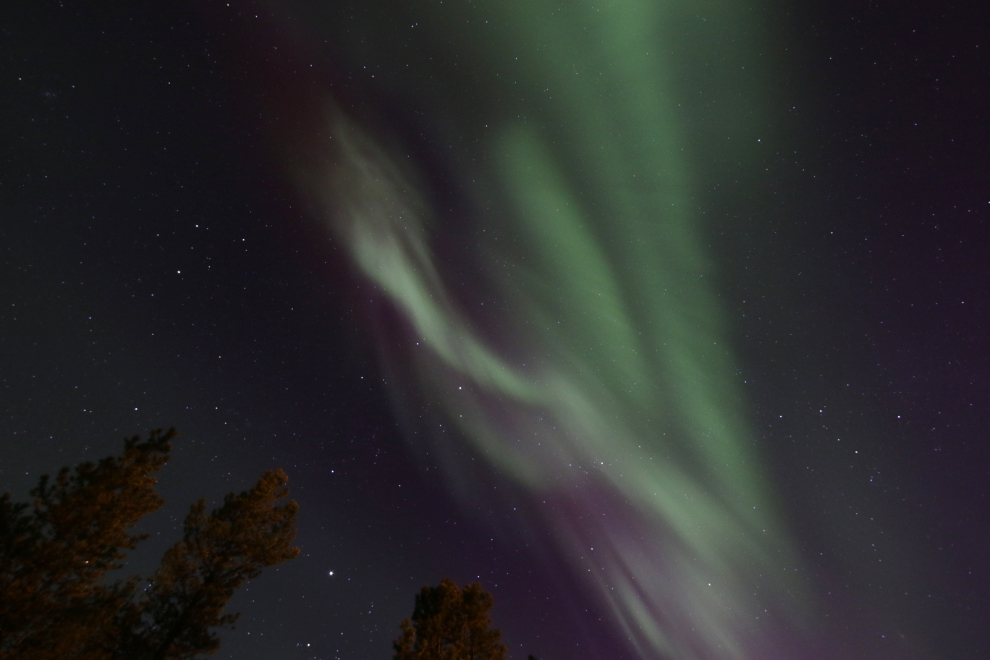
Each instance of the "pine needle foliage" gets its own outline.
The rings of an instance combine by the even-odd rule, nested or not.
[[[287,477],[281,470],[265,472],[254,487],[240,494],[228,494],[222,507],[207,515],[202,500],[193,505],[185,522],[183,539],[170,548],[150,581],[134,577],[110,581],[107,574],[122,567],[126,554],[148,535],[133,535],[130,530],[144,516],[158,509],[164,501],[155,491],[155,473],[166,464],[175,430],[153,431],[143,443],[137,436],[125,441],[123,455],[60,470],[54,480],[45,475],[31,492],[32,504],[12,502],[9,492],[0,496],[0,660],[102,660],[109,659],[146,660],[185,659],[216,651],[220,645],[214,629],[232,624],[238,615],[222,613],[228,600],[244,581],[258,576],[263,568],[294,558],[299,550],[290,546],[295,534],[296,502],[280,502],[288,496]]]
[[[506,660],[506,647],[502,644],[500,631],[491,627],[490,611],[493,605],[493,596],[476,583],[461,588],[453,581],[445,577],[437,587],[423,586],[416,596],[413,616],[401,623],[402,634],[393,643],[395,660]]]

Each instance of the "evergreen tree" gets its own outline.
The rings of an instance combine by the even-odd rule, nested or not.
[[[275,565],[295,557],[300,549],[289,546],[295,535],[296,503],[275,504],[287,496],[287,477],[282,470],[266,472],[252,489],[238,495],[228,494],[222,507],[206,515],[203,499],[192,506],[184,525],[184,538],[167,551],[144,597],[136,604],[135,615],[140,617],[140,622],[126,627],[130,638],[126,657],[153,660],[192,658],[201,653],[213,653],[219,648],[219,640],[212,628],[231,625],[237,620],[239,614],[221,614],[228,600],[244,581],[258,576],[264,567]]]
[[[141,517],[158,509],[164,501],[153,491],[156,481],[152,474],[165,465],[174,431],[163,434],[156,431],[143,443],[136,437],[126,440],[123,456],[105,458],[97,464],[86,462],[71,471],[64,467],[52,482],[46,474],[31,492],[33,504],[13,503],[8,492],[0,496],[0,658],[103,657],[115,633],[116,615],[132,597],[136,580],[108,585],[100,584],[108,571],[120,568],[126,550],[133,549],[143,537],[128,532]]]
[[[194,505],[186,520],[184,538],[169,550],[146,589],[138,591],[139,577],[106,582],[107,573],[120,568],[127,552],[146,536],[129,533],[136,522],[164,503],[154,490],[154,473],[166,464],[174,429],[164,434],[155,430],[144,443],[135,437],[125,441],[124,455],[61,470],[53,482],[45,475],[31,492],[33,504],[13,503],[8,492],[0,498],[0,660],[187,658],[216,651],[220,643],[212,629],[233,623],[237,616],[220,614],[230,597],[243,581],[257,576],[262,569],[294,557],[299,549],[289,547],[295,533],[296,502],[278,503],[288,495],[284,471],[266,472],[252,490],[227,496],[222,507],[206,516],[203,500]]]
[[[506,647],[501,644],[501,631],[491,628],[490,610],[493,604],[493,597],[477,583],[468,585],[461,590],[451,579],[444,578],[438,587],[423,586],[420,593],[416,596],[413,616],[401,623],[402,635],[392,643],[395,650],[394,660],[506,660]]]

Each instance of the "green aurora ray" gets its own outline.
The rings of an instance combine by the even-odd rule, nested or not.
[[[792,577],[799,562],[779,521],[742,404],[741,385],[712,281],[713,267],[702,236],[675,83],[681,65],[664,41],[665,26],[683,16],[716,11],[736,38],[751,27],[741,6],[625,0],[602,4],[529,1],[423,3],[409,24],[449,57],[412,64],[437,67],[437,79],[454,79],[456,66],[471,72],[461,104],[473,108],[472,120],[451,121],[437,144],[471,142],[471,148],[447,150],[447,167],[472,212],[456,229],[487,295],[463,296],[435,245],[454,221],[429,193],[426,176],[391,142],[346,114],[327,93],[323,127],[310,136],[308,165],[295,165],[294,175],[304,193],[317,202],[335,239],[347,249],[358,269],[387,296],[409,327],[408,347],[396,349],[412,377],[405,385],[416,397],[440,403],[462,446],[450,449],[450,433],[433,439],[430,449],[448,461],[453,486],[466,497],[479,497],[465,478],[470,460],[482,457],[543,507],[574,577],[599,595],[641,658],[777,658],[780,638],[805,630],[807,597]],[[407,97],[441,105],[443,91],[420,82],[385,81]],[[366,53],[369,63],[397,56],[383,38]],[[498,301],[494,317],[481,301]]]

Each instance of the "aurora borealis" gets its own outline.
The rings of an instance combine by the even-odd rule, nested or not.
[[[285,467],[300,505],[300,559],[256,581],[235,606],[246,613],[220,652],[231,657],[384,658],[419,585],[448,577],[489,587],[511,657],[706,660],[981,657],[988,574],[978,563],[987,538],[973,526],[986,514],[984,342],[986,202],[974,172],[978,99],[964,97],[982,60],[969,34],[899,9],[632,0],[604,4],[449,0],[418,3],[290,1],[271,4],[213,3],[170,9],[71,6],[56,20],[25,10],[10,20],[13,112],[3,115],[15,148],[3,180],[6,253],[2,327],[7,435],[0,458],[3,489],[20,489],[41,471],[113,451],[121,436],[172,424],[184,433],[160,482],[172,508],[159,518],[167,526],[190,497],[215,498],[270,467]],[[900,69],[930,53],[930,70]]]
[[[444,164],[452,173],[466,172],[470,180],[453,180],[466,199],[461,217],[439,217],[391,155],[329,102],[317,152],[325,150],[324,168],[296,173],[359,268],[395,306],[405,325],[406,397],[440,402],[434,452],[453,442],[469,445],[444,456],[455,488],[474,460],[487,461],[536,505],[577,580],[586,581],[642,658],[755,658],[775,654],[780,631],[796,624],[783,615],[807,608],[806,597],[785,573],[800,566],[781,527],[740,405],[740,384],[726,343],[696,209],[691,202],[691,178],[680,136],[677,97],[664,72],[661,28],[675,9],[647,1],[569,7],[529,2],[436,7],[408,19],[425,32],[433,25],[463,24],[460,44],[493,42],[491,52],[477,46],[458,64],[478,73],[486,95],[505,101],[500,113],[463,108],[483,137]],[[444,233],[443,222],[458,222],[463,241],[476,247],[480,285],[502,303],[500,337],[487,336],[472,311],[480,306],[476,292],[456,300],[431,235]],[[507,52],[520,52],[530,66],[503,82],[498,70]],[[492,497],[461,485],[462,498]],[[523,120],[521,99],[534,97]]]

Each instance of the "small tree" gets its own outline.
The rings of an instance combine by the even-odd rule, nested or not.
[[[34,504],[12,503],[6,492],[0,501],[0,657],[39,660],[71,658],[144,660],[184,659],[216,651],[220,642],[212,629],[233,623],[238,615],[221,615],[229,598],[244,581],[257,576],[263,568],[295,557],[299,550],[289,546],[295,534],[296,502],[278,503],[288,495],[285,472],[267,471],[253,488],[238,495],[227,494],[223,506],[206,516],[203,499],[193,505],[186,519],[183,539],[168,550],[146,589],[138,594],[139,577],[104,584],[107,571],[121,568],[121,560],[145,535],[131,535],[128,530],[142,517],[160,507],[163,501],[154,491],[155,479],[151,474],[166,464],[174,429],[163,435],[157,430],[143,443],[136,437],[126,441],[124,455],[60,471],[53,486],[46,475],[32,492]]]
[[[491,628],[490,610],[493,604],[493,596],[476,583],[468,585],[461,590],[453,580],[444,578],[438,587],[423,586],[420,593],[416,596],[413,616],[401,623],[402,635],[393,642],[395,660],[506,660],[506,647],[501,644],[501,631]]]

